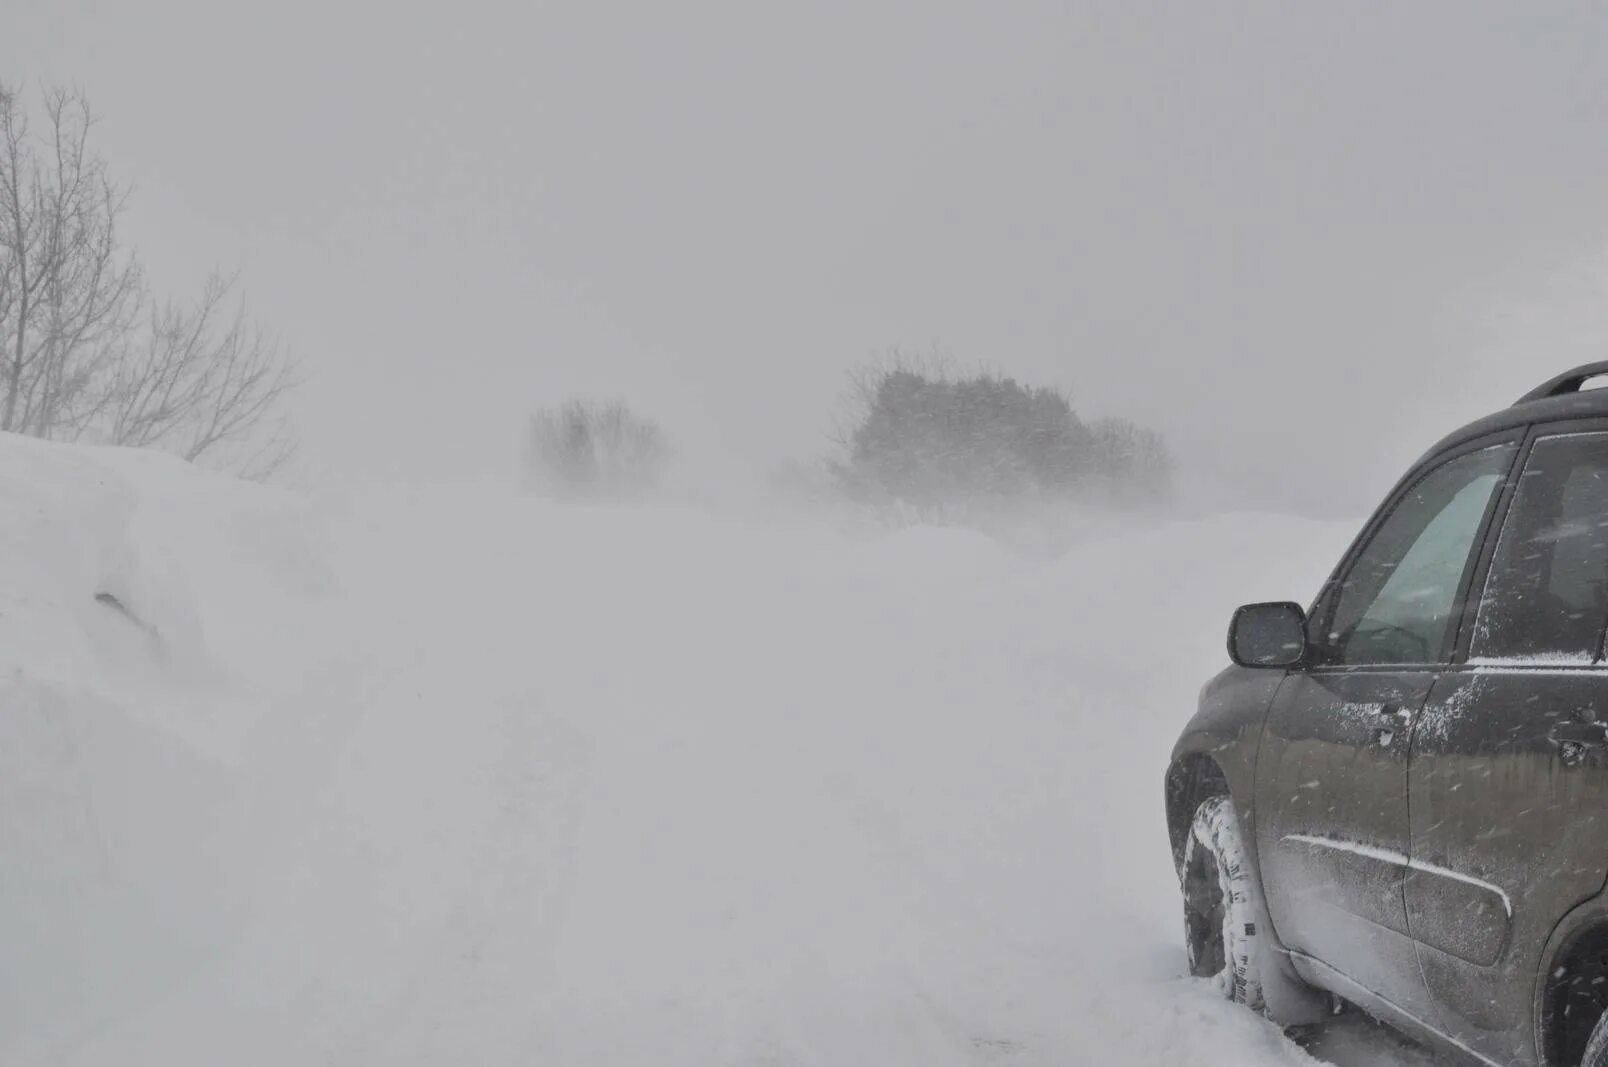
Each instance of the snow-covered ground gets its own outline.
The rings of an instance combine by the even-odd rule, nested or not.
[[[1286,1065],[1312,1062],[1274,1031],[1180,976],[1179,915],[1160,809],[1164,759],[1201,683],[1220,666],[1228,611],[1242,600],[1308,596],[1353,529],[1271,515],[1238,515],[1107,533],[1049,559],[1018,556],[980,535],[919,527],[868,537],[821,522],[769,522],[663,507],[556,506],[493,486],[383,490],[321,502],[222,480],[155,455],[67,449],[0,436],[0,987],[0,1063],[19,1065],[543,1064],[548,1065]],[[1415,1062],[1416,1053],[1356,1022],[1319,1038],[1319,1054],[1347,1064]],[[95,599],[110,592],[135,618]]]

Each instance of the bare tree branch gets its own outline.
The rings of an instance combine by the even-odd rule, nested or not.
[[[231,446],[246,448],[241,467],[264,475],[284,462],[293,450],[283,422],[269,419],[287,391],[298,383],[295,366],[269,337],[248,323],[241,307],[228,314],[225,307],[235,285],[234,279],[213,275],[195,304],[187,308],[169,302],[151,313],[146,344],[128,351],[118,363],[104,410],[108,441],[119,445],[166,447],[193,461]]]
[[[276,409],[297,380],[293,364],[270,339],[246,320],[243,308],[227,309],[235,279],[214,274],[192,306],[150,300],[135,256],[120,244],[120,225],[128,191],[111,180],[106,163],[89,146],[96,119],[82,92],[57,88],[44,91],[42,133],[34,134],[19,94],[0,83],[0,428],[42,437],[172,449],[189,460],[225,458],[259,474],[281,465],[295,448]]]

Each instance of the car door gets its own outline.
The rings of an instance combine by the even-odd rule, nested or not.
[[[1434,685],[1413,738],[1409,777],[1412,864],[1405,881],[1409,925],[1417,942],[1425,980],[1449,1034],[1500,1063],[1534,1062],[1533,997],[1542,948],[1563,914],[1603,888],[1608,868],[1608,674],[1603,665],[1604,630],[1608,627],[1608,426],[1596,432],[1544,430],[1534,438],[1490,556],[1462,664],[1447,669]]]
[[[1378,998],[1419,1021],[1432,1021],[1402,894],[1409,850],[1408,758],[1413,720],[1448,656],[1475,554],[1518,449],[1515,439],[1489,440],[1431,464],[1387,502],[1320,598],[1312,613],[1310,665],[1284,679],[1271,706],[1258,759],[1255,800],[1255,834],[1270,916],[1281,942],[1336,990],[1363,1002]]]

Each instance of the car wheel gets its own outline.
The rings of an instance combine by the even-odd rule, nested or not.
[[[1198,807],[1185,845],[1181,875],[1184,903],[1186,944],[1191,975],[1212,980],[1226,997],[1265,1015],[1267,1009],[1264,991],[1264,947],[1261,942],[1263,906],[1260,888],[1253,873],[1232,800],[1225,795],[1208,799]]]

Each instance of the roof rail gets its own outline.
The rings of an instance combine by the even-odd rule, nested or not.
[[[1586,381],[1595,377],[1608,376],[1608,361],[1585,364],[1572,369],[1549,380],[1522,396],[1515,404],[1521,404],[1533,401],[1579,392]]]

